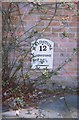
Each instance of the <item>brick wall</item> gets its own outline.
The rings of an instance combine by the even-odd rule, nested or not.
[[[13,12],[12,15],[11,19],[13,23],[12,23],[14,27],[17,27],[17,30],[15,31],[15,35],[17,39],[20,35],[22,35],[18,41],[24,40],[20,43],[21,48],[26,49],[26,51],[30,50],[30,45],[32,41],[39,38],[43,38],[51,40],[55,43],[54,50],[54,62],[53,69],[57,68],[58,66],[64,62],[67,57],[71,56],[71,55],[73,52],[73,48],[76,48],[77,46],[77,18],[76,13],[77,5],[73,5],[75,6],[75,8],[70,10],[67,8],[63,8],[65,7],[60,5],[60,6],[57,10],[56,14],[49,26],[46,25],[48,25],[53,15],[54,11],[55,3],[54,4],[53,2],[51,7],[51,3],[41,3],[42,8],[37,10],[36,7],[32,10],[32,8],[35,7],[31,4],[26,6],[28,7],[23,7],[25,3],[20,3],[19,8],[20,6],[20,12],[23,23],[24,28],[23,28],[17,11]],[[62,68],[59,75],[57,76],[53,76],[51,79],[51,80],[60,82],[67,81],[74,81],[74,83],[76,82],[77,72],[77,57],[75,54],[72,58],[72,61],[65,65],[64,68]],[[31,77],[31,78],[35,78],[41,74],[39,71],[34,70],[30,70],[29,73]],[[30,54],[28,54],[28,55],[25,59],[25,65],[24,65],[26,72],[30,64]],[[26,39],[28,35],[32,30],[37,30],[38,32],[38,34],[35,36],[31,38]],[[24,32],[29,30],[31,27],[36,25],[37,23],[38,25],[29,31],[29,33],[23,34]],[[63,38],[63,34],[64,30],[68,36]],[[6,8],[8,3],[3,3],[3,7]],[[13,55],[11,52],[10,56],[10,60],[12,58],[13,60]],[[16,52],[16,57],[20,54],[21,54],[20,52]],[[46,30],[44,31],[40,36],[39,33],[40,32],[42,32],[45,29]],[[28,14],[30,10],[32,11],[30,12],[32,13]],[[43,6],[47,6],[48,7],[43,7]],[[24,41],[25,39],[26,41],[25,43]],[[46,29],[45,28],[47,27],[48,28]],[[47,5],[48,4],[50,5]],[[16,5],[15,6],[16,8]],[[43,10],[44,9],[46,10]],[[26,46],[23,46],[24,45]]]

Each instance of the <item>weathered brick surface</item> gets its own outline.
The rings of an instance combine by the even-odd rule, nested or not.
[[[72,54],[73,48],[77,47],[77,23],[78,17],[76,15],[72,15],[74,14],[73,10],[68,10],[63,8],[59,8],[57,11],[56,15],[53,19],[49,26],[44,32],[40,38],[46,38],[53,41],[55,43],[54,50],[54,61],[53,68],[55,69],[59,65],[68,57]],[[31,10],[32,6],[29,6],[28,9],[26,7],[20,10],[22,17],[23,22],[25,30],[27,30],[31,28],[31,27],[37,24],[39,25],[35,26],[37,27],[33,28],[39,32],[43,32],[41,31],[44,30],[49,23],[54,12],[54,8],[53,11],[51,8],[45,15],[45,12],[42,12],[42,10],[37,11],[39,10],[34,9],[31,14],[28,15],[29,10]],[[65,76],[65,77],[71,79],[68,77],[72,76],[75,80],[75,76],[77,76],[77,60],[76,56],[73,56],[72,61],[66,65],[65,66],[65,71],[62,67],[62,70],[60,72],[60,79]],[[15,17],[17,13],[16,12],[12,14],[13,16],[12,20],[13,20],[15,27],[18,24],[19,20],[18,16],[16,17]],[[15,33],[16,36],[22,35],[24,31],[23,30],[22,28],[19,28]],[[32,78],[34,78],[40,75],[39,73],[35,72],[35,70],[34,70],[30,72]],[[30,53],[28,58],[27,56],[26,59],[26,65],[28,65],[29,62],[30,64]],[[67,37],[63,38],[62,39],[62,34],[65,30],[67,33]],[[26,45],[27,46],[28,42],[30,46],[30,41],[33,41],[34,39],[35,38],[30,38]],[[65,19],[65,27],[63,27],[64,25],[62,22],[65,17],[66,21]],[[3,3],[4,7],[5,7],[9,4],[7,3]],[[40,20],[42,21],[38,24],[39,19]],[[66,18],[68,15],[69,17],[66,19]],[[26,48],[26,52],[27,50],[29,48]],[[27,34],[24,36],[27,37]],[[52,79],[53,81],[53,76]],[[27,66],[25,67],[27,68]]]

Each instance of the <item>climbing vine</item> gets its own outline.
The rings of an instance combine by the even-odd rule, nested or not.
[[[40,70],[38,69],[40,76],[36,78],[32,79],[31,80],[30,74],[31,68],[31,64],[29,63],[26,68],[24,68],[28,58],[29,61],[31,61],[31,59],[30,44],[32,40],[36,40],[36,42],[38,38],[42,37],[51,24],[53,20],[56,20],[55,17],[59,8],[62,8],[68,10],[73,11],[73,15],[71,16],[67,15],[60,18],[62,19],[60,21],[61,25],[59,29],[58,27],[56,31],[59,31],[64,28],[68,27],[68,19],[72,19],[70,18],[74,16],[76,17],[79,16],[79,11],[78,11],[76,6],[78,3],[79,2],[75,0],[75,1],[71,3],[67,2],[55,3],[49,4],[45,3],[44,6],[42,3],[36,2],[19,3],[15,2],[7,3],[2,3],[2,27],[2,37],[3,35],[2,42],[2,48],[3,52],[2,59],[3,59],[2,64],[2,83],[3,93],[2,91],[3,97],[3,101],[12,97],[16,98],[17,97],[24,99],[28,98],[29,94],[33,94],[33,90],[35,90],[35,87],[38,85],[45,83],[46,79],[50,79],[53,75],[58,75],[61,70],[64,66],[70,62],[72,62],[73,57],[76,55],[77,55],[77,48],[73,48],[71,55],[69,56],[56,68],[51,71],[47,69],[43,70]],[[29,28],[30,29],[25,29],[24,23],[23,19],[24,15],[21,10],[25,9],[26,18],[26,20],[29,14],[31,16],[35,10],[39,13],[38,14],[43,13],[44,14],[43,18],[41,15],[37,23]],[[43,20],[48,21],[48,23],[43,29],[39,30],[38,31],[38,27]],[[69,37],[67,32],[68,31],[64,30],[63,31],[61,34],[61,39],[67,38]],[[52,11],[54,11],[50,18],[46,17],[46,14],[50,11],[50,7]],[[45,61],[39,61],[42,63]],[[26,93],[26,98],[24,98],[24,97]],[[32,48],[35,50],[35,47]],[[62,51],[60,47],[61,53]],[[35,73],[36,75],[36,71],[35,69]],[[56,43],[55,43],[56,45],[58,44]],[[41,80],[40,81],[40,82],[37,81]],[[42,83],[41,81],[42,79]]]

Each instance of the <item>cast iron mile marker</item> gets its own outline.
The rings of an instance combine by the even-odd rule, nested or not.
[[[54,42],[51,41],[47,39],[40,39],[33,41],[31,44],[31,54],[32,58],[31,61],[31,65],[32,67],[30,68],[35,69],[53,69],[53,54],[54,46]]]

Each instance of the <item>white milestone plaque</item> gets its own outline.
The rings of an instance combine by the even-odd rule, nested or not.
[[[32,68],[31,66],[32,69],[38,69],[36,68],[43,69],[53,69],[53,54],[54,46],[54,42],[51,41],[47,39],[39,39],[37,40],[32,42],[31,45],[31,56],[32,54],[31,64]]]

